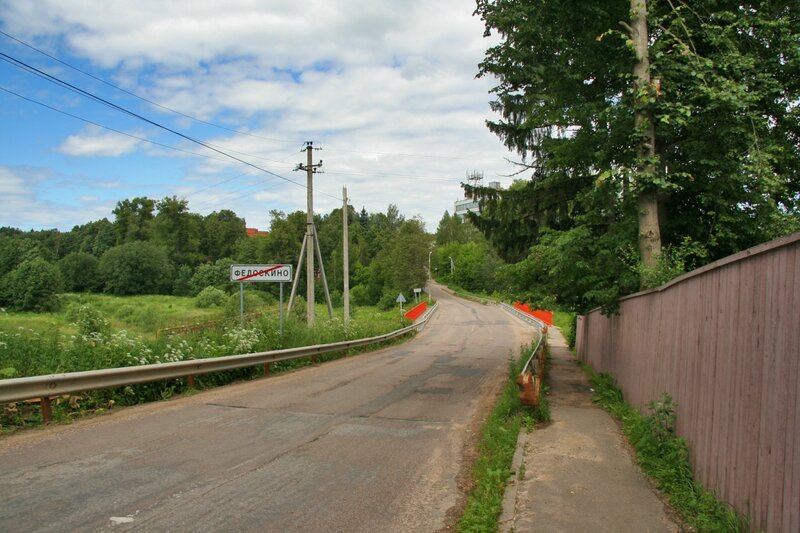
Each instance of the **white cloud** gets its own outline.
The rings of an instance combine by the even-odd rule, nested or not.
[[[90,63],[93,72],[106,68],[101,75],[162,104],[200,118],[250,132],[259,138],[204,128],[202,138],[296,182],[305,183],[305,175],[290,170],[306,156],[300,153],[302,141],[311,140],[324,151],[315,152],[315,159],[323,159],[325,174],[317,175],[317,212],[340,207],[341,186],[347,184],[355,207],[384,212],[388,203],[396,203],[406,217],[422,214],[431,232],[446,208],[452,212],[466,170],[484,170],[488,180],[513,170],[504,160],[509,154],[485,127],[492,79],[474,79],[486,46],[481,21],[472,16],[474,0],[410,0],[270,2],[251,0],[164,2],[157,0],[95,2],[91,0],[42,0],[36,3],[9,2],[0,18],[5,30],[38,43],[63,42],[70,53]],[[267,220],[269,208],[292,210],[305,208],[305,190],[173,137],[161,141],[216,158],[204,160],[155,146],[140,146],[137,140],[89,128],[61,140],[58,152],[73,156],[117,156],[135,153],[149,173],[159,172],[162,165],[188,161],[180,176],[162,180],[160,197],[185,192],[192,208],[207,212],[230,207],[242,216]],[[201,126],[148,106],[146,114],[185,129]]]
[[[62,153],[73,156],[89,157],[96,156],[108,156],[115,157],[133,153],[142,141],[124,135],[91,126],[87,128],[81,133],[67,137],[57,150]]]
[[[93,198],[88,198],[79,202],[75,205],[68,205],[47,198],[47,192],[59,187],[60,178],[54,175],[49,169],[33,167],[20,167],[0,166],[0,195],[3,199],[3,208],[0,212],[0,226],[6,226],[20,228],[45,229],[56,227],[63,229],[68,229],[75,225],[102,218],[110,214],[110,205]]]

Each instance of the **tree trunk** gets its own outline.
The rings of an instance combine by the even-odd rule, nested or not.
[[[646,0],[630,0],[632,17],[631,36],[634,46],[637,60],[633,68],[634,80],[634,129],[639,140],[637,150],[637,181],[639,190],[637,200],[638,222],[638,243],[643,265],[653,269],[657,264],[661,249],[661,239],[659,223],[658,202],[655,188],[648,183],[655,174],[655,134],[652,110],[650,102],[651,84],[648,45],[647,10]]]

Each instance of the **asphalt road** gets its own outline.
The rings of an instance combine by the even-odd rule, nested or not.
[[[497,308],[457,299],[433,288],[441,306],[426,328],[408,343],[374,352],[256,381],[224,387],[191,396],[122,410],[73,424],[23,432],[0,440],[0,531],[328,531],[340,532],[436,531],[447,526],[463,497],[463,483],[474,434],[507,372],[507,358],[533,337],[531,328]]]

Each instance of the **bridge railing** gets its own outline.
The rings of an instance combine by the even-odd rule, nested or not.
[[[546,358],[547,325],[539,319],[534,316],[506,303],[498,303],[501,308],[534,326],[539,332],[538,339],[529,357],[516,380],[520,391],[520,397],[523,402],[536,408],[540,404],[541,388],[545,372]]]
[[[334,343],[204,359],[197,359],[168,363],[164,363],[27,377],[0,380],[0,404],[36,399],[40,399],[45,422],[51,419],[51,397],[93,390],[124,386],[168,379],[187,378],[190,386],[194,384],[194,376],[214,372],[264,365],[267,373],[271,363],[309,357],[314,358],[321,354],[342,351],[387,341],[421,329],[436,309],[436,304],[414,324],[386,334],[367,338]]]

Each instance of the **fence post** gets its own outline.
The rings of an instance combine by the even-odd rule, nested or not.
[[[49,396],[42,396],[41,399],[41,407],[43,420],[44,424],[50,423],[52,419],[52,411],[51,400]]]

